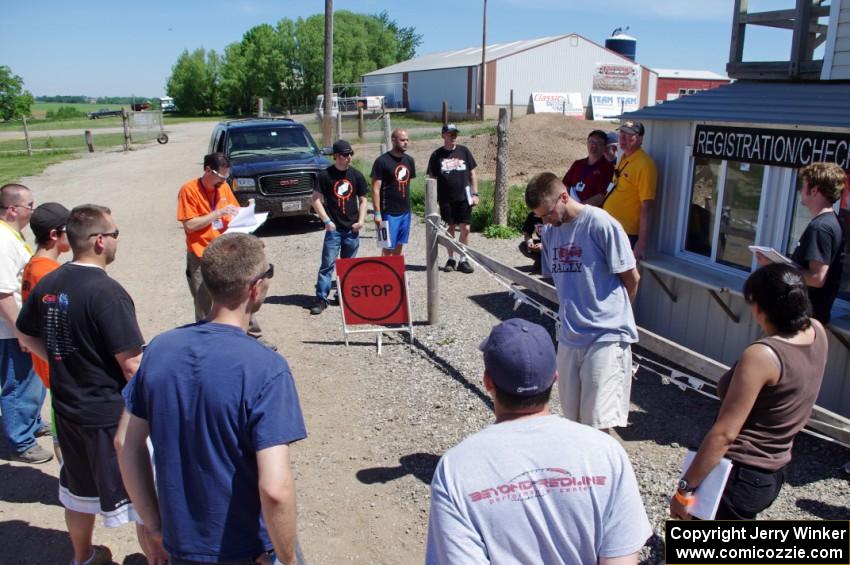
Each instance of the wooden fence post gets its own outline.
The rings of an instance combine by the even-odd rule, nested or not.
[[[496,176],[494,194],[494,209],[493,214],[494,222],[498,225],[503,226],[507,226],[508,195],[508,111],[504,108],[499,108],[499,119],[497,127],[497,143]]]
[[[87,146],[90,153],[93,153],[95,150],[93,140],[93,136],[91,130],[85,130],[84,135],[85,142]]]
[[[383,141],[387,148],[391,148],[391,125],[390,114],[385,112],[383,115]]]
[[[129,151],[130,143],[129,115],[126,108],[122,108],[122,119],[124,138],[124,152]]]
[[[512,88],[510,91],[510,121],[512,122],[514,119],[514,91]]]
[[[258,97],[258,108],[257,117],[262,118],[264,115],[264,100],[261,96],[259,99]]]
[[[361,143],[364,138],[364,110],[362,106],[358,108],[358,139]]]
[[[439,307],[439,270],[438,259],[439,247],[437,242],[438,228],[440,220],[437,201],[437,179],[427,178],[425,184],[426,228],[426,269],[428,325],[438,324],[440,318]]]
[[[31,157],[32,155],[32,147],[27,124],[26,116],[22,115],[23,129],[24,131],[27,155]]]
[[[447,101],[444,100],[442,103],[442,125],[446,125],[448,122],[448,106]]]
[[[343,138],[343,126],[342,128],[343,121],[343,117],[341,109],[337,114],[335,127],[336,133],[335,139],[338,140]]]

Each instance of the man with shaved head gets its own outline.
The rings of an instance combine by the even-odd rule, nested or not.
[[[398,128],[391,133],[392,149],[375,159],[371,173],[372,183],[372,195],[376,227],[380,230],[382,222],[386,222],[389,239],[391,247],[382,249],[382,255],[401,255],[403,246],[408,243],[410,227],[410,182],[416,176],[414,159],[406,154],[410,138],[405,130]]]
[[[47,462],[52,458],[51,454],[36,443],[36,436],[44,433],[40,412],[46,391],[33,369],[31,357],[19,344],[14,326],[21,307],[21,294],[23,270],[32,256],[32,250],[20,231],[28,224],[34,208],[33,193],[25,186],[18,184],[8,184],[0,188],[0,390],[0,403],[5,437],[13,451],[12,458],[17,461],[35,464]]]

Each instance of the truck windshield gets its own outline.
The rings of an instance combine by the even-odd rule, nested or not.
[[[299,128],[270,128],[254,128],[233,132],[228,139],[226,153],[231,157],[237,157],[241,155],[270,155],[284,153],[318,153],[319,151],[312,139],[306,134],[306,130]]]

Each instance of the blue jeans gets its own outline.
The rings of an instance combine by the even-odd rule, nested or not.
[[[326,302],[331,288],[332,275],[337,257],[346,258],[356,257],[359,246],[359,234],[351,230],[337,229],[333,231],[325,231],[321,262],[316,285],[316,297]]]
[[[47,391],[33,369],[31,354],[22,352],[16,339],[0,339],[0,408],[2,415],[4,434],[14,452],[21,453],[35,445],[35,434],[42,425],[40,412]]]

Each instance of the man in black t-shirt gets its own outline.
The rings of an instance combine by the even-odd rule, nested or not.
[[[339,140],[333,144],[334,163],[319,175],[318,184],[312,195],[312,205],[315,212],[325,224],[325,233],[320,266],[316,286],[316,300],[310,309],[311,314],[316,315],[321,314],[327,307],[327,301],[331,286],[332,275],[337,257],[346,258],[355,257],[358,251],[360,231],[363,227],[368,206],[367,201],[367,184],[364,176],[351,165],[354,152],[350,144],[344,140]]]
[[[71,211],[65,230],[75,258],[41,279],[24,303],[17,322],[24,345],[49,363],[55,420],[63,461],[60,476],[59,500],[64,506],[75,562],[110,562],[111,552],[105,547],[92,545],[95,514],[102,514],[105,527],[116,527],[135,520],[142,549],[150,549],[141,541],[146,537],[125,491],[118,466],[113,441],[123,409],[122,390],[139,366],[144,341],[136,319],[134,304],[127,292],[105,272],[105,267],[115,259],[119,232],[108,208],[94,205],[81,205]]]
[[[835,163],[813,163],[801,169],[798,174],[802,181],[800,203],[809,209],[812,219],[804,231],[791,257],[793,261],[802,267],[802,274],[806,283],[813,310],[813,317],[825,324],[829,322],[832,305],[838,294],[842,273],[844,242],[843,232],[833,206],[840,196],[845,184],[845,172]]]
[[[409,140],[406,130],[398,128],[391,133],[392,149],[375,160],[371,173],[375,227],[380,231],[382,221],[386,223],[391,248],[382,248],[382,255],[401,255],[403,246],[408,243],[411,217],[410,210],[410,181],[416,176],[415,163],[412,157],[406,154]]]
[[[454,123],[443,125],[442,134],[444,145],[433,152],[429,160],[427,172],[428,176],[437,180],[437,196],[441,217],[448,225],[448,234],[454,238],[455,226],[459,225],[460,235],[459,239],[462,244],[467,244],[470,232],[471,210],[479,201],[477,176],[475,170],[477,163],[467,147],[455,143],[459,131]],[[465,273],[472,273],[473,269],[464,258],[457,265],[453,256],[453,250],[448,250],[449,257],[445,267],[446,271],[458,270]]]

